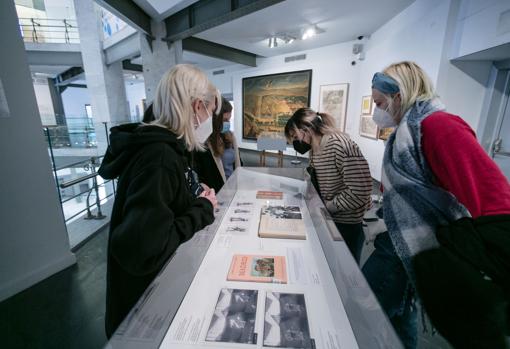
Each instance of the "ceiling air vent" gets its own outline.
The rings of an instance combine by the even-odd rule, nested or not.
[[[299,54],[301,55],[289,56],[284,58],[284,60],[286,63],[295,61],[304,60],[306,59],[306,54]]]
[[[220,75],[225,73],[225,70],[221,69],[223,70],[216,70],[215,72],[214,70],[212,74],[215,75]]]

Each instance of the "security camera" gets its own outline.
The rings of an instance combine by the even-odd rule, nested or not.
[[[356,65],[356,61],[354,59],[352,62],[351,60],[351,65],[354,66]]]
[[[364,36],[362,35],[361,35],[356,38],[359,40],[363,40]]]

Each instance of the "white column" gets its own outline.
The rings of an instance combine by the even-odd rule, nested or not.
[[[24,46],[17,21],[14,1],[0,1],[0,46],[4,52],[0,56],[0,136],[0,234],[0,301],[75,263],[75,256],[70,252],[68,237],[47,150]]]
[[[81,51],[88,90],[91,96],[91,103],[92,113],[96,126],[96,135],[98,142],[98,151],[100,155],[105,148],[104,127],[100,122],[108,122],[110,127],[115,124],[130,122],[129,110],[127,106],[127,101],[121,61],[106,66],[103,48],[100,15],[98,5],[92,0],[74,0],[74,3],[80,39]]]
[[[182,42],[179,41],[169,44],[161,39],[167,36],[164,22],[156,22],[152,19],[151,26],[153,40],[147,38],[147,36],[141,33],[139,34],[140,40],[140,47],[142,59],[147,105],[153,101],[156,88],[163,74],[173,66],[182,62]]]

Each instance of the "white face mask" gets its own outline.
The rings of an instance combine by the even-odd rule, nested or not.
[[[373,121],[381,128],[386,128],[393,127],[397,126],[397,122],[395,120],[387,110],[383,110],[377,107],[376,106],[374,112],[373,117]]]
[[[205,122],[201,123],[200,124],[200,120],[197,115],[198,126],[195,130],[195,134],[197,139],[200,143],[205,143],[207,139],[211,134],[213,130],[212,123],[212,118],[204,102],[204,107],[208,116],[207,120]]]

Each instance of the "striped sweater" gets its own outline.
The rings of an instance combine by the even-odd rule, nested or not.
[[[338,212],[331,212],[334,221],[340,223],[354,224],[362,222],[365,211],[371,206],[371,201],[372,181],[367,161],[363,156],[358,146],[346,134],[331,134],[324,135],[320,143],[320,149],[316,152],[311,151],[310,163],[315,169],[322,198],[325,201],[333,200],[333,204],[338,208]]]

